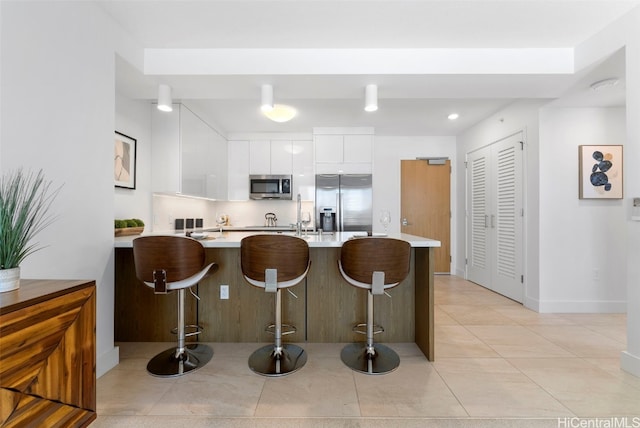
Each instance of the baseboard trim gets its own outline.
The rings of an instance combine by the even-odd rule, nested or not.
[[[97,357],[96,368],[96,378],[100,378],[101,376],[109,371],[119,364],[119,347],[115,346],[112,349],[105,353],[104,353]]]
[[[538,312],[543,313],[627,313],[627,301],[538,301]]]
[[[621,369],[625,371],[630,373],[635,376],[640,377],[640,357],[631,354],[627,351],[621,351],[620,363]]]
[[[526,296],[524,298],[523,305],[527,308],[537,312],[541,312],[540,309],[540,302],[538,299],[534,299]]]

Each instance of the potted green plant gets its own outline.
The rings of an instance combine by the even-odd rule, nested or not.
[[[18,288],[20,284],[20,264],[26,257],[44,247],[31,241],[42,230],[53,222],[55,218],[49,214],[51,206],[60,189],[51,189],[51,181],[46,181],[42,169],[36,174],[18,169],[3,174],[0,178],[0,292],[10,291]]]
[[[116,237],[120,236],[137,235],[142,233],[144,229],[144,223],[142,220],[133,218],[135,219],[117,219],[114,221],[115,231],[115,235]]]

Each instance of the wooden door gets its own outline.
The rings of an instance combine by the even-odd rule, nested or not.
[[[434,249],[435,260],[434,269],[435,273],[451,273],[450,231],[451,212],[450,207],[450,182],[451,168],[449,159],[443,164],[430,163],[426,160],[401,160],[401,232],[434,239],[441,241],[441,247]]]

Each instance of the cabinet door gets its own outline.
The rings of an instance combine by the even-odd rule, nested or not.
[[[270,160],[271,158],[270,168],[271,174],[284,174],[288,175],[292,174],[292,141],[288,140],[272,140],[270,143]]]
[[[153,107],[151,113],[151,163],[152,167],[151,176],[151,180],[152,184],[151,188],[153,192],[166,192],[175,193],[181,191],[180,172],[180,110],[178,104],[174,104],[174,110],[171,112],[162,112]]]
[[[343,160],[346,163],[372,163],[372,147],[373,137],[370,135],[344,135]]]
[[[181,145],[181,176],[182,180],[181,193],[186,195],[207,197],[207,189],[208,163],[212,162],[211,155],[211,150],[213,142],[213,130],[204,122],[187,108],[181,105],[180,123]]]
[[[228,141],[228,200],[249,200],[249,141]]]
[[[314,135],[315,157],[315,163],[339,163],[343,162],[343,135]]]
[[[315,179],[313,163],[313,141],[292,141],[293,163],[293,178],[293,195],[301,194],[301,200],[312,201],[315,199]]]
[[[271,150],[270,141],[266,140],[251,140],[249,147],[249,170],[250,174],[271,174]]]
[[[209,161],[207,164],[207,184],[206,182],[207,197],[219,200],[226,200],[228,197],[228,147],[227,140],[213,130],[212,142],[208,157]]]

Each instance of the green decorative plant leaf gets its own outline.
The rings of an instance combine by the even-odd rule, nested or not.
[[[42,170],[35,174],[18,169],[2,175],[0,179],[0,269],[8,269],[18,267],[27,256],[43,248],[38,243],[32,242],[35,236],[55,220],[49,213],[51,206],[61,187],[52,190],[50,181],[46,181]]]

